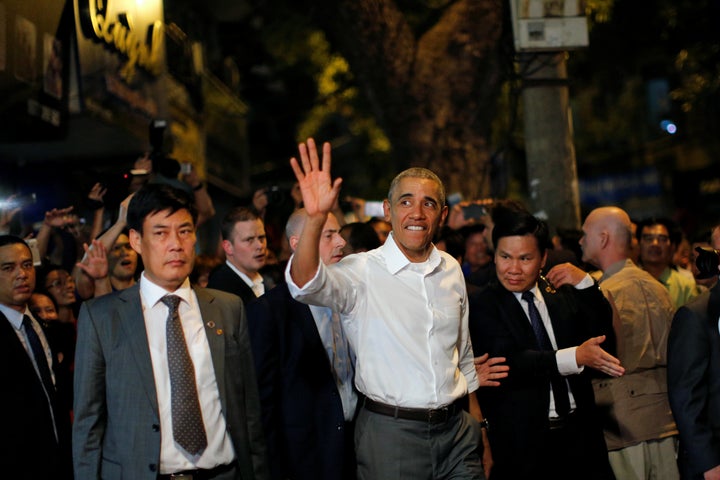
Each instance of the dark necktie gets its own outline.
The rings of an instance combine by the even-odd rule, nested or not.
[[[540,313],[535,304],[535,297],[532,291],[526,291],[522,293],[522,299],[526,301],[528,305],[528,312],[533,330],[537,341],[538,347],[543,350],[554,350],[542,321]],[[567,384],[564,377],[560,376],[554,376],[550,379],[554,398],[556,413],[560,416],[568,415],[570,409],[569,398]]]
[[[194,367],[188,351],[179,315],[178,308],[180,297],[173,295],[167,295],[160,300],[167,306],[169,311],[166,326],[168,364],[171,388],[171,411],[174,439],[184,450],[193,455],[200,455],[207,446],[207,439],[201,412],[195,379]]]
[[[55,393],[55,389],[44,348],[39,337],[32,324],[32,320],[26,315],[23,316],[22,327],[29,342],[29,345],[36,363],[43,386],[51,402]]]

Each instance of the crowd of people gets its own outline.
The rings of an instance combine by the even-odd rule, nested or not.
[[[352,212],[340,210],[342,180],[331,177],[331,148],[308,139],[289,163],[298,182],[292,191],[296,206],[281,229],[266,218],[267,191],[259,190],[247,204],[234,207],[222,217],[217,252],[197,254],[197,227],[215,215],[213,201],[196,173],[156,172],[146,156],[136,166],[139,175],[114,216],[104,210],[105,186],[94,184],[87,197],[93,221],[80,226],[76,205],[49,209],[37,231],[28,232],[11,203],[0,207],[0,352],[4,435],[0,436],[0,456],[18,468],[11,478],[254,479],[515,479],[533,476],[558,479],[720,479],[720,297],[719,276],[720,218],[712,230],[689,239],[670,218],[633,219],[622,209],[611,205],[590,211],[580,230],[558,229],[556,234],[518,200],[483,202],[479,213],[469,213],[471,201],[448,206],[442,181],[428,169],[412,168],[398,174],[389,187],[383,218],[365,216],[361,199],[351,198]]]

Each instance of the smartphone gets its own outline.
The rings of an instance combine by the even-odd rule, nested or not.
[[[369,217],[377,217],[384,218],[384,214],[383,203],[382,201],[366,201],[365,203],[364,214]]]
[[[31,194],[19,195],[4,201],[0,201],[0,208],[10,209],[21,208],[31,205],[35,204],[37,200],[36,193],[29,193]]]
[[[484,206],[477,204],[470,204],[462,207],[463,215],[466,220],[474,219],[478,219],[488,214]]]
[[[39,251],[36,238],[29,238],[26,242],[31,252],[33,260],[33,264],[36,268],[42,265],[42,260]]]

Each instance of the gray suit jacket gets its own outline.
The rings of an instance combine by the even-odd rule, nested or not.
[[[138,285],[89,301],[82,305],[78,322],[78,338],[75,365],[75,394],[73,436],[73,454],[76,479],[120,479],[155,480],[159,471],[160,449],[160,423],[155,385]],[[205,325],[223,411],[238,461],[238,478],[245,480],[268,478],[265,445],[262,430],[259,401],[243,305],[237,297],[215,290],[195,289]]]

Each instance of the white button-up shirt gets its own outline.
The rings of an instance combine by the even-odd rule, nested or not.
[[[168,292],[164,289],[148,280],[143,272],[140,282],[140,293],[157,395],[161,430],[160,473],[164,474],[196,469],[210,469],[219,465],[231,463],[236,456],[226,426],[226,422],[222,411],[218,387],[210,350],[197,298],[187,279],[179,289],[174,292]],[[167,355],[166,328],[168,308],[160,299],[168,293],[176,295],[182,299],[178,308],[187,347],[194,366],[196,383],[208,445],[199,457],[190,457],[175,443],[172,431],[171,392]]]
[[[356,356],[356,387],[372,400],[392,405],[415,408],[436,408],[447,405],[478,388],[468,328],[467,296],[465,284],[460,266],[451,256],[434,248],[425,262],[412,264],[399,249],[391,233],[384,245],[373,251],[350,255],[334,265],[324,266],[321,261],[315,277],[301,289],[291,281],[289,264],[285,274],[292,296],[303,303],[327,306],[339,313],[347,338]]]

